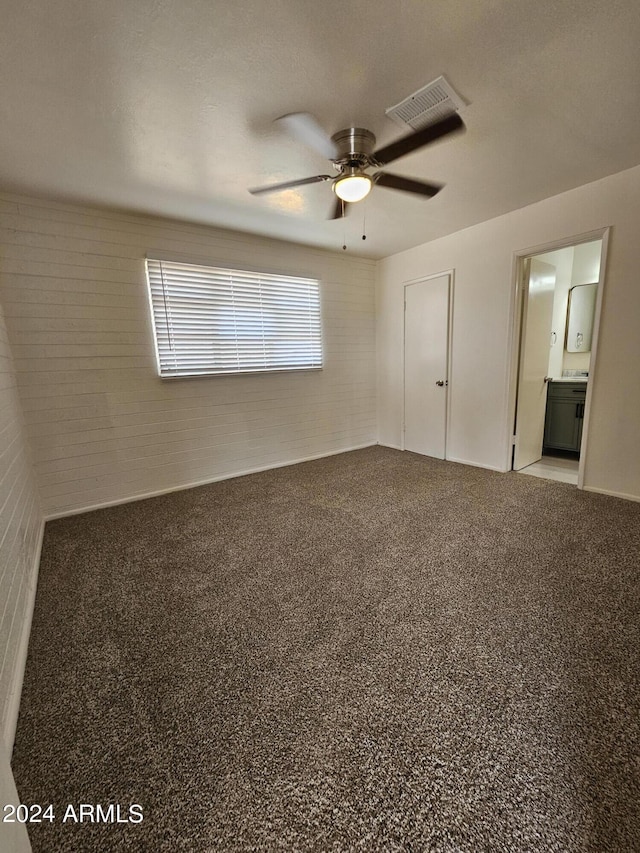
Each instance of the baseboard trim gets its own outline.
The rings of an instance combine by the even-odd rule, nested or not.
[[[44,533],[45,521],[43,516],[38,533],[38,540],[30,573],[28,592],[20,641],[13,678],[13,683],[9,693],[3,738],[9,757],[13,749],[18,719],[22,689],[27,659],[28,650],[39,572]]]
[[[485,465],[475,462],[453,457],[447,457],[446,459],[440,461],[447,461],[485,469],[495,471],[501,473],[506,473],[508,470],[502,467]],[[379,446],[381,446],[404,452],[404,448],[394,444],[378,442]]]
[[[482,469],[495,471],[501,473],[507,473],[507,471],[504,467],[488,465],[459,458],[453,457],[447,457],[446,461],[454,462],[454,463],[467,465],[473,467],[482,468]]]
[[[583,486],[581,490],[589,492],[622,499],[635,502],[640,502],[640,496],[609,490],[588,486]]]
[[[376,446],[377,442],[373,441],[366,443],[295,459],[242,470],[202,480],[187,483],[165,489],[137,494],[124,498],[45,515],[45,521],[49,521],[106,508],[130,503],[210,484],[265,471],[299,464],[371,447]]]

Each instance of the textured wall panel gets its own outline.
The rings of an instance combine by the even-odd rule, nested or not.
[[[38,491],[25,444],[22,419],[16,386],[15,375],[2,310],[0,305],[0,732],[6,750],[10,750],[12,746],[30,622],[42,534],[42,518]]]
[[[375,265],[373,261],[208,227],[5,195],[0,196],[0,243],[3,256],[0,292],[13,352],[25,417],[46,515],[55,515],[276,465],[376,442],[374,283]],[[143,262],[147,254],[173,259],[313,277],[321,281],[324,354],[323,371],[165,380],[157,378]]]

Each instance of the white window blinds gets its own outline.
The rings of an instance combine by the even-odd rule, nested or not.
[[[313,369],[322,367],[319,282],[310,279],[147,259],[147,270],[160,376],[166,377]]]

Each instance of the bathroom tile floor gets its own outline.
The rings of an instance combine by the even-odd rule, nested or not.
[[[520,470],[518,473],[569,483],[577,485],[579,461],[577,458],[557,457],[556,456],[544,455],[540,460],[525,468]]]

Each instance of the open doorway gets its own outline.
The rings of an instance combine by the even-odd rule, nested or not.
[[[518,257],[517,356],[517,382],[514,411],[511,468],[525,474],[582,485],[584,456],[590,396],[590,379],[594,368],[604,265],[605,232],[523,254]]]

